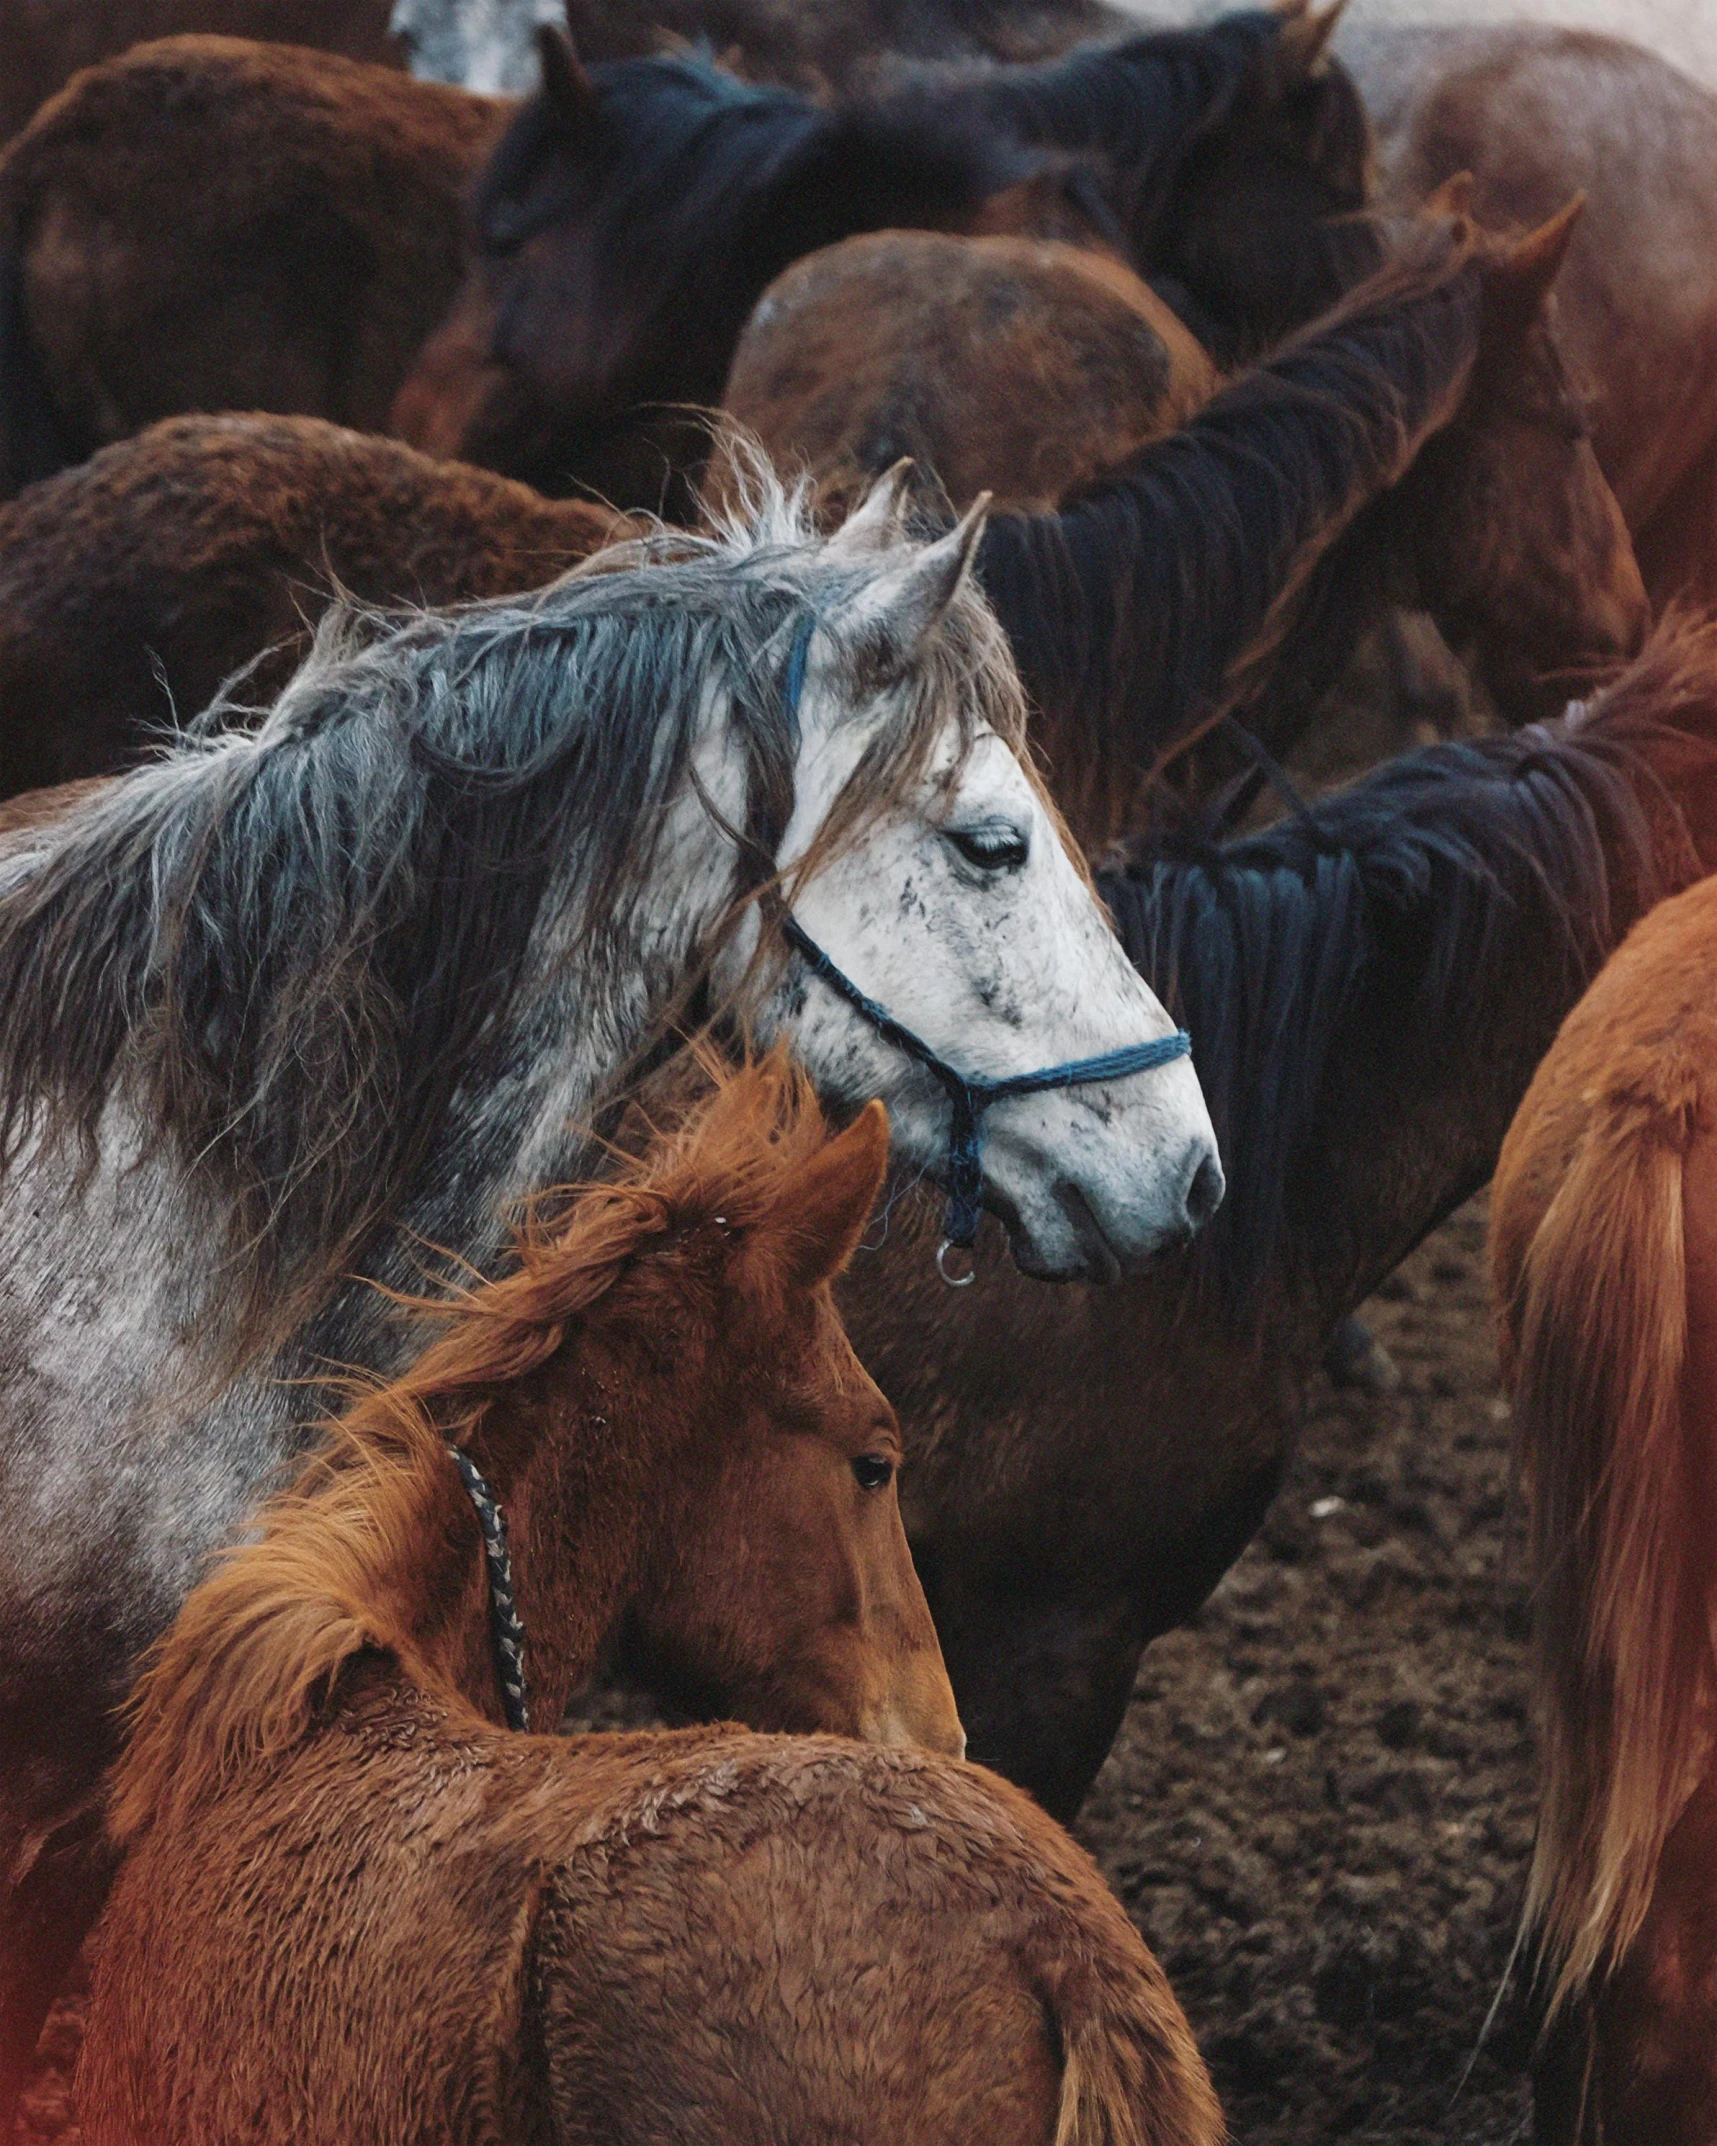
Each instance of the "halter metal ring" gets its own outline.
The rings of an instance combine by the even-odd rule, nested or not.
[[[963,1288],[972,1284],[976,1278],[975,1264],[963,1274],[958,1275],[950,1273],[946,1264],[947,1255],[954,1250],[970,1252],[970,1247],[954,1245],[952,1239],[944,1238],[939,1245],[935,1258],[936,1267],[939,1275],[946,1285],[953,1288]]]

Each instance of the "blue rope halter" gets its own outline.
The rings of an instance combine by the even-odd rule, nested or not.
[[[969,1249],[975,1241],[981,1211],[983,1114],[993,1103],[1004,1098],[1117,1080],[1161,1066],[1191,1053],[1191,1037],[1184,1029],[1141,1044],[1002,1078],[961,1073],[848,977],[789,913],[781,925],[787,943],[813,973],[857,1011],[887,1043],[922,1066],[939,1082],[949,1099],[951,1115],[945,1185],[949,1196],[942,1243],[937,1254],[939,1270],[948,1249]],[[815,621],[807,619],[797,633],[787,666],[786,697],[789,714],[797,716]]]

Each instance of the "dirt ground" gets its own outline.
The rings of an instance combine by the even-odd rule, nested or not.
[[[1400,1370],[1400,1390],[1384,1397],[1323,1389],[1271,1520],[1192,1627],[1164,1637],[1147,1655],[1121,1737],[1077,1828],[1163,1961],[1196,2027],[1241,2146],[1314,2146],[1336,2138],[1392,2146],[1489,2146],[1529,2137],[1529,2005],[1512,1986],[1481,2049],[1483,2023],[1507,1971],[1533,1824],[1519,1513],[1510,1493],[1507,1408],[1498,1391],[1484,1278],[1482,1206],[1475,1202],[1424,1244],[1364,1313]]]
[[[1400,1371],[1400,1390],[1384,1396],[1322,1389],[1289,1480],[1265,1529],[1192,1627],[1165,1637],[1147,1655],[1122,1735],[1077,1828],[1167,1967],[1210,2059],[1238,2146],[1323,2146],[1334,2138],[1384,2146],[1497,2146],[1528,2136],[1524,2064],[1531,2024],[1520,1999],[1508,1999],[1458,2095],[1507,1965],[1531,1834],[1531,1774],[1526,1719],[1518,1513],[1510,1501],[1507,1410],[1498,1393],[1484,1282],[1482,1209],[1471,1206],[1425,1243],[1365,1312]],[[43,2050],[53,2058],[20,2137],[32,2146],[73,2146],[63,2082],[76,2045],[75,2021],[61,2017]]]

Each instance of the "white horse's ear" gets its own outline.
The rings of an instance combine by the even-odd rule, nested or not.
[[[985,527],[991,494],[984,492],[949,534],[913,553],[898,566],[877,577],[833,623],[843,638],[867,644],[888,674],[895,675],[911,666],[926,638],[943,619],[967,575]]]
[[[876,481],[864,499],[828,541],[827,552],[838,557],[859,557],[886,550],[903,542],[906,495],[913,466],[912,457],[902,457]]]

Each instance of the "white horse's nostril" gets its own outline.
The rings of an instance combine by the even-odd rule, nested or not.
[[[1193,1170],[1184,1199],[1184,1208],[1189,1229],[1194,1232],[1200,1230],[1217,1211],[1225,1192],[1225,1175],[1214,1147],[1205,1147]]]

